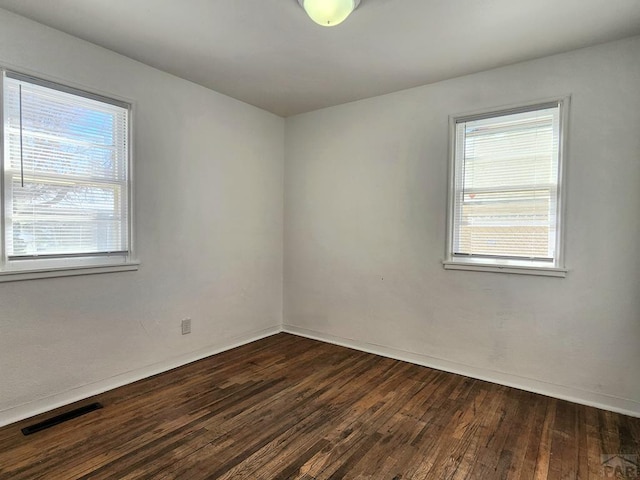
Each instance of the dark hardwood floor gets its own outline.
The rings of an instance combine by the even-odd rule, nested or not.
[[[604,479],[600,454],[640,455],[640,419],[633,418],[286,334],[279,334],[81,402],[101,401],[105,408],[29,436],[22,436],[20,429],[61,410],[0,429],[0,479],[9,479],[222,479],[376,479],[393,480],[444,479]]]

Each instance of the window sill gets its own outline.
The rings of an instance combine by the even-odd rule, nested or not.
[[[500,265],[496,264],[490,264],[470,262],[452,261],[443,261],[443,265],[445,269],[454,270],[479,271],[483,272],[502,273],[558,277],[562,278],[566,277],[567,270],[562,268],[543,266]]]
[[[42,269],[20,270],[0,271],[0,283],[5,282],[28,280],[48,278],[85,275],[106,273],[130,271],[135,271],[139,269],[140,262],[130,261],[122,264],[83,266],[72,266]]]

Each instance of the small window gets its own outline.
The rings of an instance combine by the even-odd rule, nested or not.
[[[450,196],[448,253],[444,268],[498,271],[565,276],[562,261],[561,211],[563,123],[567,99],[509,110],[452,119],[452,174]]]
[[[103,266],[127,263],[131,256],[129,125],[130,106],[125,103],[12,72],[5,72],[3,78],[3,118],[2,259],[0,270],[5,272]]]

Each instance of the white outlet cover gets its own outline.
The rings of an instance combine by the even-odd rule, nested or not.
[[[189,318],[185,318],[184,320],[183,318],[181,325],[182,333],[183,335],[191,333],[191,319]]]

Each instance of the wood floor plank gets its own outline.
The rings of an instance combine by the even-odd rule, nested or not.
[[[602,478],[601,454],[640,455],[640,419],[608,412],[287,334],[278,334],[36,417],[0,429],[0,480],[61,480],[186,479],[315,480],[342,479],[420,480],[424,479],[593,480]],[[104,404],[104,408],[26,437],[20,433],[20,428],[96,400]]]

